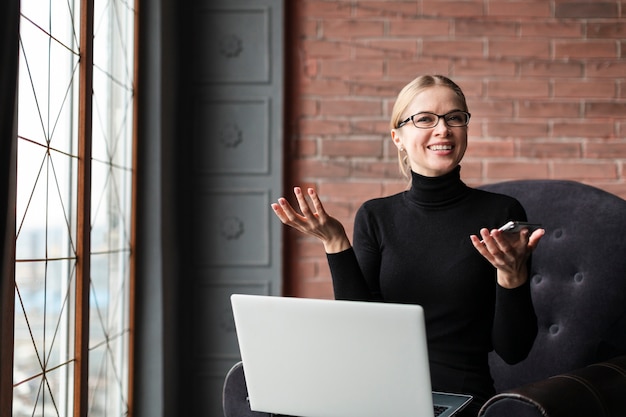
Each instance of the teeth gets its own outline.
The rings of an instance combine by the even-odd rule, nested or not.
[[[434,145],[429,147],[431,150],[438,151],[452,150],[452,146],[450,145]]]

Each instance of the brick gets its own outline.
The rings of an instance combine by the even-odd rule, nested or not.
[[[468,143],[468,148],[466,153],[466,157],[471,158],[480,158],[503,157],[513,157],[515,154],[515,143],[511,140],[500,141],[492,140],[474,140],[470,139]]]
[[[576,81],[556,80],[553,85],[554,97],[571,97],[588,98],[592,97],[597,98],[601,97],[606,98],[614,98],[617,94],[615,82],[610,81]]]
[[[289,142],[290,148],[287,155],[297,158],[315,156],[318,152],[317,141],[310,139],[300,139]]]
[[[295,46],[301,39],[314,39],[318,37],[318,20],[307,20],[305,21],[300,21],[297,27],[293,28],[297,33],[295,34],[296,36],[292,41],[291,47]]]
[[[576,2],[556,4],[555,11],[555,18],[582,18],[586,19],[593,18],[604,18],[619,17],[617,2]]]
[[[372,78],[377,79],[383,77],[383,62],[380,60],[361,60],[357,61],[349,60],[339,60],[335,61],[327,60],[322,62],[320,71],[323,76],[328,77],[336,77],[341,79],[354,78]]]
[[[345,178],[349,176],[351,171],[349,163],[345,161],[310,159],[298,159],[292,162],[293,172],[297,178],[301,178],[305,177],[310,173],[315,173],[315,176],[321,178]]]
[[[513,160],[509,161],[488,161],[485,165],[486,177],[499,180],[516,179],[539,179],[548,178],[549,171],[548,162],[517,162]]]
[[[455,19],[454,24],[454,36],[479,36],[481,37],[490,36],[516,37],[518,30],[518,22],[508,21],[464,19]]]
[[[311,99],[303,98],[299,100],[299,115],[302,116],[309,116],[307,117],[317,116],[319,112],[318,99]]]
[[[495,118],[506,117],[510,118],[514,115],[513,110],[513,101],[509,100],[495,100],[491,101],[477,101],[472,103],[470,107],[470,112],[474,115],[487,118]]]
[[[365,116],[369,115],[374,116],[381,115],[382,110],[380,100],[350,99],[340,99],[336,100],[326,99],[320,102],[320,115],[344,116],[355,115],[360,115]]]
[[[544,58],[550,58],[550,45],[548,41],[542,40],[503,40],[501,41],[489,41],[488,46],[488,53],[490,57],[521,57]]]
[[[610,78],[619,77],[623,77],[626,72],[626,62],[618,61],[603,60],[601,61],[593,62],[589,62],[585,64],[585,69],[587,76],[592,78],[601,77],[606,77]]]
[[[445,74],[449,73],[450,63],[449,59],[426,58],[415,61],[398,60],[392,59],[387,62],[387,75],[390,77],[399,78],[403,80],[403,85],[407,83],[419,75],[428,74]]]
[[[348,182],[344,181],[342,182],[325,182],[319,185],[319,189],[320,195],[324,195],[328,198],[334,201],[352,201],[356,199],[363,201],[380,196],[382,192],[382,187],[379,181],[359,182]]]
[[[300,85],[300,92],[305,95],[324,96],[338,96],[336,95],[344,96],[350,94],[350,84],[343,80],[331,79],[316,79],[306,78]]]
[[[340,140],[335,139],[331,140],[326,140],[322,142],[322,155],[326,157],[335,157],[339,156],[354,157],[374,157],[378,158],[382,157],[382,146],[379,140]]]
[[[524,101],[519,104],[518,115],[522,117],[549,118],[575,118],[580,117],[581,113],[580,105],[575,102],[559,102],[537,101]]]
[[[496,76],[511,76],[515,75],[517,66],[514,62],[492,59],[487,60],[483,59],[459,59],[454,61],[452,73],[456,76],[459,75],[466,76],[470,75],[491,77]]]
[[[294,133],[303,135],[312,134],[322,135],[329,134],[341,134],[350,132],[351,130],[350,122],[346,120],[320,119],[299,119]]]
[[[326,19],[332,18],[339,19],[349,19],[352,13],[350,5],[339,1],[313,0],[308,0],[306,1],[302,1],[294,2],[296,6],[300,6],[298,11],[299,19],[305,20],[310,19],[317,19],[321,18]]]
[[[515,98],[544,97],[549,97],[549,85],[547,81],[529,80],[513,80],[511,81],[489,81],[487,85],[487,93],[488,97],[496,98],[497,97],[508,98],[517,97]]]
[[[423,0],[422,13],[427,16],[463,17],[478,16],[484,16],[485,13],[483,1],[473,1],[467,0],[463,1],[453,0]]]
[[[381,37],[384,33],[384,23],[379,21],[344,20],[325,20],[322,24],[322,32],[324,37],[329,39],[336,38],[374,37]]]
[[[581,147],[580,143],[574,142],[536,142],[524,141],[520,144],[519,151],[519,155],[526,158],[537,158],[541,159],[550,158],[580,158],[582,153]]]
[[[548,136],[548,122],[522,121],[518,119],[515,121],[510,121],[510,122],[498,120],[499,121],[490,121],[487,125],[487,132],[489,137],[529,137],[542,138]]]
[[[350,91],[352,96],[384,97],[391,97],[395,98],[402,87],[406,84],[405,80],[401,81],[391,80],[368,80],[367,82],[357,81],[350,83]],[[385,112],[385,114],[390,114],[389,112]]]
[[[582,77],[584,65],[582,63],[573,61],[565,62],[538,60],[533,60],[522,63],[520,69],[522,77],[546,77],[550,78],[565,77]]]
[[[621,39],[626,38],[626,23],[622,21],[618,22],[589,22],[587,25],[587,38],[595,38],[608,39],[612,38],[617,39]]]
[[[621,159],[626,158],[626,143],[608,143],[604,142],[602,143],[589,143],[585,145],[584,152],[584,157],[588,158],[605,159]]]
[[[553,123],[552,130],[552,137],[575,138],[607,138],[614,135],[614,127],[613,123],[601,122],[595,122],[587,120],[571,120],[569,121],[557,121]]]
[[[352,48],[349,44],[333,41],[311,40],[304,40],[302,43],[302,50],[310,57],[314,57],[318,58],[323,57],[344,57],[349,56]]]
[[[618,58],[618,49],[616,41],[575,41],[554,41],[554,55],[556,59],[563,58]]]
[[[353,118],[351,122],[351,134],[367,134],[380,135],[386,137],[386,133],[383,135],[384,132],[389,132],[389,120],[386,118],[373,118]]]
[[[591,163],[573,162],[560,162],[554,163],[553,170],[553,177],[559,179],[589,180],[590,179],[617,179],[617,169],[615,165],[602,162]]]
[[[450,34],[450,22],[439,20],[418,18],[420,19],[402,20],[404,21],[395,22],[389,26],[388,33],[389,37],[409,37],[413,38],[420,37],[446,36]]]
[[[587,102],[585,105],[585,115],[588,117],[611,117],[622,118],[626,117],[626,102]]]
[[[307,282],[298,283],[298,285],[294,287],[294,295],[305,298],[320,299],[334,299],[332,281],[323,281],[315,282],[305,281]],[[297,272],[294,276],[298,277]],[[296,281],[300,281],[299,279]]]
[[[416,56],[418,44],[416,40],[396,40],[369,41],[357,44],[353,44],[353,49],[355,50],[357,59],[362,57],[367,58],[377,57],[382,59],[392,57],[399,59],[410,59]]]
[[[462,57],[480,57],[484,56],[484,45],[482,41],[466,40],[423,40],[421,54],[425,56],[439,56]]]
[[[537,37],[542,38],[577,38],[582,37],[583,31],[583,24],[575,21],[562,22],[544,21],[540,21],[538,22],[522,22],[520,25],[520,34],[521,38],[533,38]]]
[[[394,159],[393,161],[387,162],[362,162],[358,161],[354,163],[352,175],[356,178],[376,178],[395,179],[400,180],[402,176],[399,169],[398,161]]]
[[[471,161],[470,158],[464,158],[461,165],[461,176],[463,180],[467,182],[472,178],[478,178],[482,177],[482,173],[483,169],[482,159],[479,161]]]
[[[413,1],[409,2],[403,1],[361,1],[354,4],[354,13],[356,17],[360,19],[364,18],[381,17],[389,20],[410,18],[418,15],[418,3]]]
[[[522,17],[529,18],[534,17],[532,18],[540,17],[545,18],[553,16],[550,6],[550,2],[544,1],[516,1],[496,2],[490,1],[488,8],[488,16],[513,17],[518,18]]]

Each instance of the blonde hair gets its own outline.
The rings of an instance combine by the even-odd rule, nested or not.
[[[404,113],[416,96],[428,88],[436,86],[442,86],[450,88],[458,96],[462,106],[460,110],[468,111],[465,95],[460,87],[450,79],[442,75],[422,75],[409,82],[399,93],[392,110],[390,122],[390,129],[396,129],[401,121]],[[411,170],[407,155],[398,150],[398,160],[401,174],[410,181],[411,178]]]

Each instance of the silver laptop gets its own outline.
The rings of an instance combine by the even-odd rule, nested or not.
[[[407,305],[234,294],[231,298],[238,340],[248,391],[250,408],[254,411],[303,417],[371,417],[390,416],[417,417],[452,416],[471,401],[471,396],[453,394],[433,393],[431,387],[423,310],[419,305]]]

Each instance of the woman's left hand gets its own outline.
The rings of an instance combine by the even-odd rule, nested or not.
[[[517,233],[506,233],[495,229],[490,231],[486,228],[480,229],[480,238],[474,234],[470,236],[471,241],[480,254],[486,258],[497,270],[497,281],[500,286],[511,289],[523,285],[528,279],[527,261],[531,253],[537,246],[541,238],[545,233],[545,229],[537,229],[531,235],[528,229],[524,229]]]

